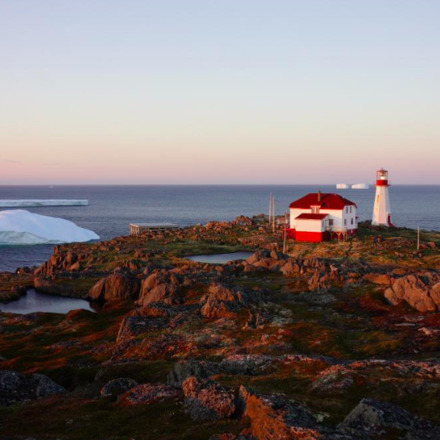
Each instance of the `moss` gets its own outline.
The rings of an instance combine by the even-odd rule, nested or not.
[[[2,435],[9,438],[19,438],[23,436],[30,436],[45,439],[54,439],[58,438],[69,439],[95,440],[103,438],[111,440],[127,440],[134,438],[141,440],[157,440],[178,439],[205,440],[215,433],[228,432],[238,432],[238,421],[201,422],[195,423],[190,419],[180,400],[170,400],[149,405],[143,405],[136,407],[122,407],[104,400],[87,400],[75,397],[63,400],[57,398],[49,399],[24,406],[17,406],[12,408],[0,409],[0,423],[2,427]],[[41,414],[44,414],[45,423],[41,424]],[[26,419],[26,423],[21,422]]]

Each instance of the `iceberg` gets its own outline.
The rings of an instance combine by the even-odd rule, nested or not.
[[[40,215],[24,210],[8,210],[0,211],[0,244],[4,245],[33,244],[54,244],[78,242],[85,242],[99,239],[99,236],[93,231],[79,227],[74,223],[65,219]]]
[[[25,207],[53,206],[88,206],[88,200],[59,199],[15,199],[15,200],[4,199],[0,201],[0,208]]]
[[[369,189],[369,185],[364,183],[360,183],[358,184],[354,184],[350,187],[353,189]]]
[[[336,188],[339,189],[348,189],[349,187],[349,185],[344,183],[338,183],[337,185],[336,183]]]

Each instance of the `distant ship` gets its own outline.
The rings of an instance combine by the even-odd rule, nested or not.
[[[337,185],[336,183],[336,188],[339,189],[348,189],[349,187],[349,185],[344,183],[338,183]]]
[[[369,189],[369,185],[364,183],[358,183],[360,184],[355,184],[351,185],[351,188],[354,189]]]

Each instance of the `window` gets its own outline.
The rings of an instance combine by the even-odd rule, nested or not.
[[[312,206],[311,209],[312,213],[316,214],[319,213],[319,206]]]
[[[334,222],[333,219],[329,219],[328,222],[329,226],[333,226]]]
[[[355,224],[354,223],[354,219],[352,217],[351,219],[351,225]]]
[[[344,226],[348,225],[347,224],[347,219],[344,219]]]
[[[350,206],[350,208],[349,212],[352,213],[352,206]]]

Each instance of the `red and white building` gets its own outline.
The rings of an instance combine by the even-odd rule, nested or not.
[[[357,230],[357,205],[353,202],[337,194],[331,194],[318,192],[308,194],[290,204],[290,228],[287,232],[289,237],[293,237],[296,241],[315,242],[319,242],[336,238],[341,239],[356,234]]]

